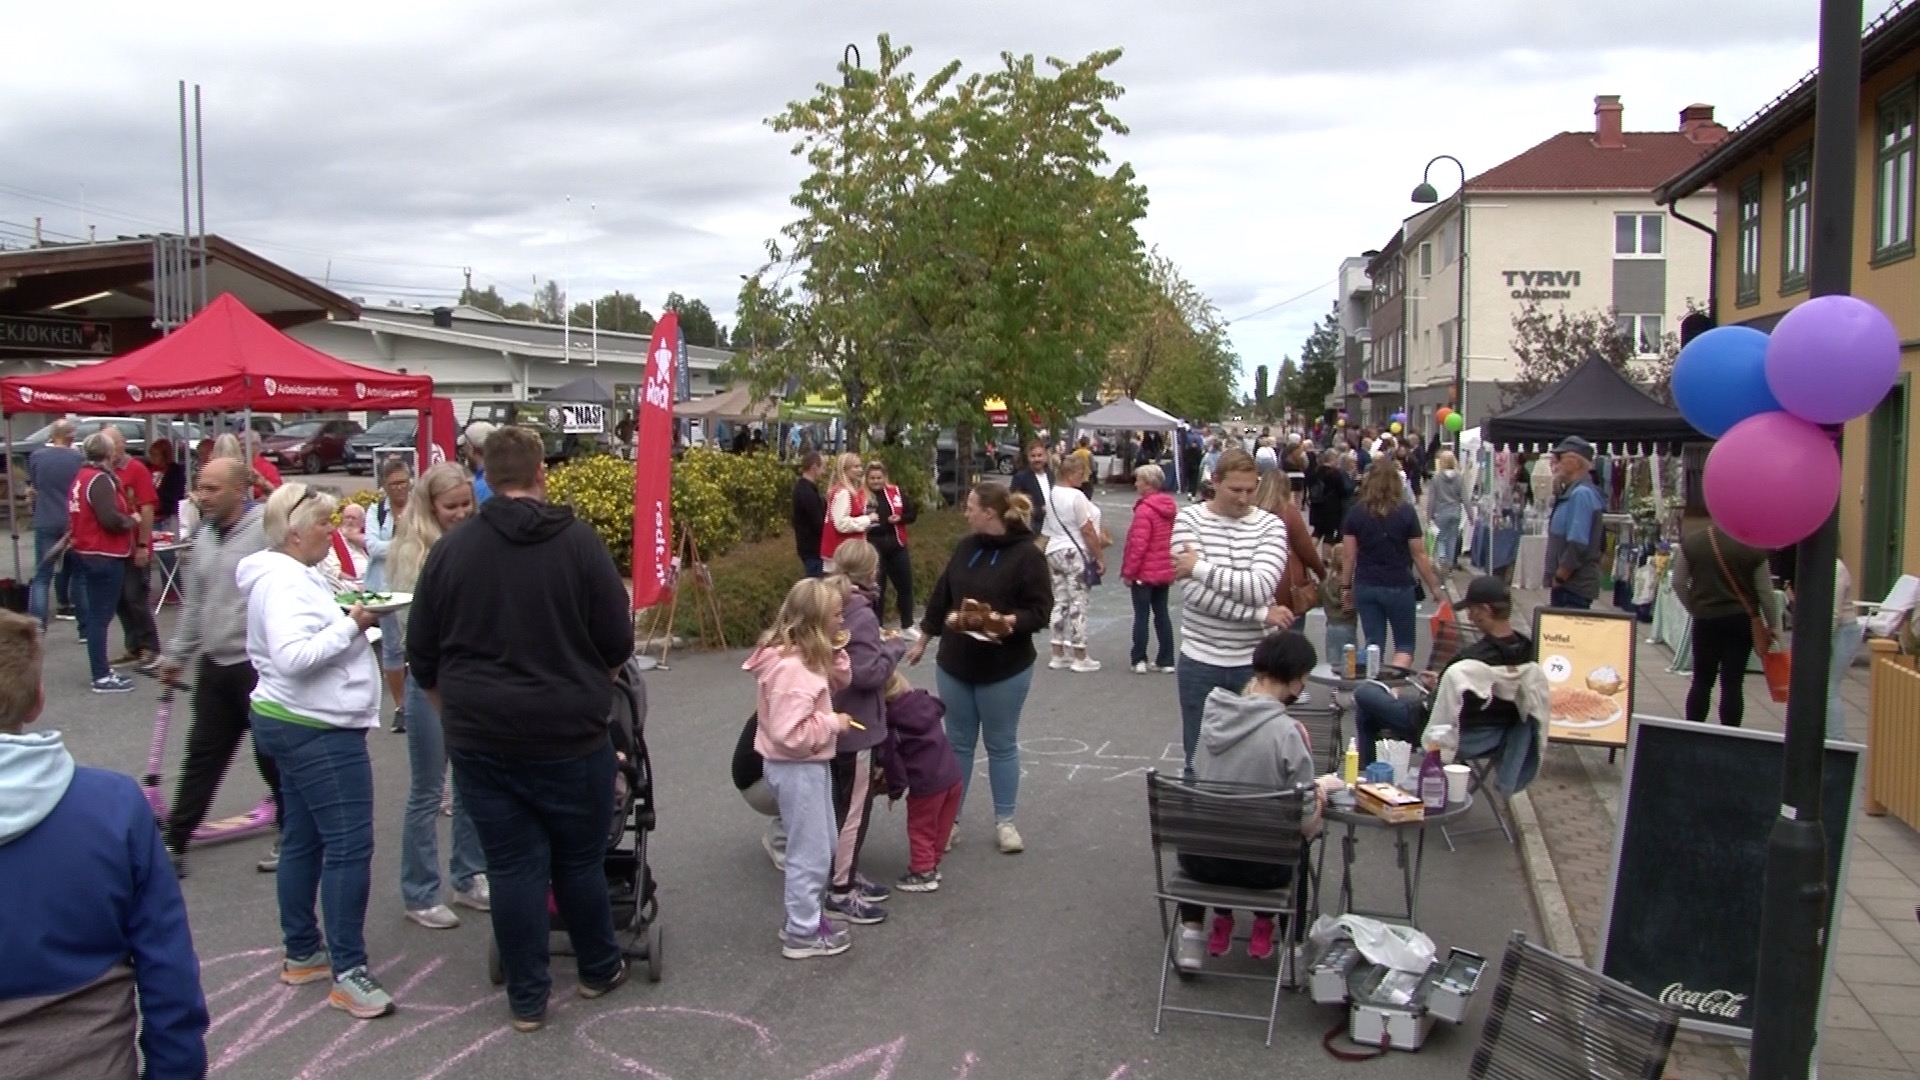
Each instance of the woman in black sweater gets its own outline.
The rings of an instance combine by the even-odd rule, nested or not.
[[[1030,527],[1031,502],[999,482],[981,482],[968,495],[964,511],[972,532],[961,539],[928,600],[922,623],[923,635],[906,654],[907,663],[919,663],[931,638],[939,637],[936,684],[946,708],[945,729],[961,766],[964,786],[972,775],[976,744],[985,739],[999,850],[1012,855],[1025,849],[1013,819],[1019,778],[1018,725],[1037,656],[1031,637],[1048,625],[1053,604],[1049,568]],[[969,600],[986,606],[995,616],[971,634],[958,626]],[[948,845],[958,840],[957,824]]]

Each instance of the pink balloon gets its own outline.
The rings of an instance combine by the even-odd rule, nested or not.
[[[1703,493],[1713,520],[1732,536],[1755,547],[1771,549],[1789,546],[1812,534],[1836,507],[1841,481],[1841,462],[1833,439],[1821,428],[1781,410],[1752,416],[1731,428],[1711,449],[1703,474]]]

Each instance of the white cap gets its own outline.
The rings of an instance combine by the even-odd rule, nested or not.
[[[495,430],[495,425],[485,420],[477,420],[467,426],[464,434],[467,445],[471,447],[480,447],[484,442]]]

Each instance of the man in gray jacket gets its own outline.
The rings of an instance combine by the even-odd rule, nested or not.
[[[203,465],[192,492],[202,514],[202,524],[193,537],[192,553],[178,576],[184,599],[173,637],[161,665],[161,678],[174,683],[188,663],[198,660],[194,675],[193,718],[188,734],[182,773],[166,831],[166,843],[180,877],[186,876],[184,856],[193,833],[203,822],[216,790],[249,728],[250,698],[257,677],[247,655],[247,603],[236,582],[236,567],[243,558],[268,548],[262,525],[263,508],[248,501],[250,474],[245,462],[216,458]],[[279,775],[273,762],[254,750],[258,768],[278,805]],[[273,853],[257,865],[264,873],[277,869],[277,841]]]

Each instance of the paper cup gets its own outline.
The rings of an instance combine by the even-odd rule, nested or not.
[[[1468,766],[1461,764],[1451,764],[1444,767],[1447,783],[1447,799],[1450,804],[1463,803],[1467,797],[1471,771]]]

